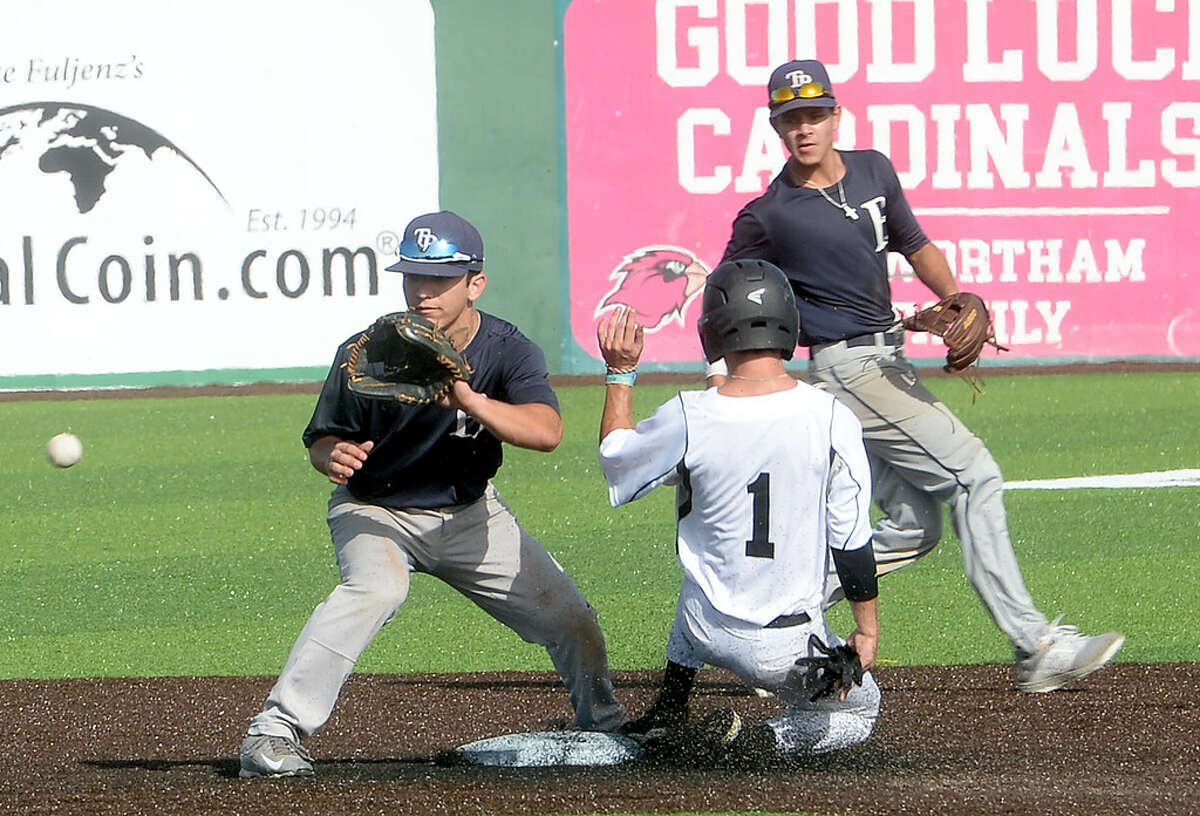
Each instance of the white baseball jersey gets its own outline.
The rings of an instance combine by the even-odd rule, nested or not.
[[[678,555],[687,581],[696,583],[718,612],[761,626],[782,615],[810,612],[815,619],[822,605],[828,548],[853,550],[870,542],[870,471],[859,422],[850,410],[826,392],[798,382],[792,390],[751,397],[726,397],[713,390],[682,392],[633,429],[617,429],[603,439],[599,454],[614,507],[639,498],[662,484],[676,484],[678,511]]]

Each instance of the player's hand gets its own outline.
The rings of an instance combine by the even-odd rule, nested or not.
[[[857,652],[864,672],[869,671],[874,667],[876,661],[878,642],[878,634],[868,634],[856,629],[846,641]]]
[[[620,370],[631,370],[636,367],[644,347],[644,327],[637,322],[635,310],[624,306],[607,313],[597,326],[597,339],[602,356],[609,368]]]
[[[342,440],[335,443],[331,448],[326,458],[324,471],[331,482],[337,485],[345,485],[354,474],[361,469],[375,443],[369,440],[359,444],[348,441]]]
[[[457,379],[452,384],[450,389],[442,398],[438,400],[438,404],[444,407],[462,411],[468,414],[472,413],[467,407],[472,401],[481,396],[473,390],[465,380]]]

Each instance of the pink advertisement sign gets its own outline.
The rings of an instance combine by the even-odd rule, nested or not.
[[[666,364],[701,361],[695,327],[704,277],[721,258],[735,214],[776,176],[787,157],[769,122],[765,86],[773,67],[794,57],[822,59],[843,109],[838,148],[875,148],[890,156],[925,232],[945,253],[963,289],[980,293],[989,304],[1007,359],[1200,358],[1200,9],[1184,1],[1090,0],[1005,3],[964,0],[574,0],[565,13],[564,42],[571,333],[584,352],[598,358],[593,329],[603,311],[623,304],[635,308],[648,330],[646,360]],[[892,301],[905,314],[934,299],[901,257],[892,256]],[[926,335],[910,335],[908,351],[915,358],[942,357],[945,349]]]

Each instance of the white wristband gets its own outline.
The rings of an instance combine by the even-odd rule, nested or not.
[[[720,358],[715,361],[707,364],[705,371],[705,380],[714,376],[728,376],[728,370],[724,358]]]

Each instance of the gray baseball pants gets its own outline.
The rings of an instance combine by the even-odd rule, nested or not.
[[[397,510],[357,501],[344,486],[334,490],[329,503],[328,519],[341,582],[315,610],[301,632],[261,713],[252,719],[249,734],[301,738],[314,734],[327,722],[342,687],[360,655],[385,624],[393,618],[407,597],[412,571],[426,572],[445,581],[527,641],[543,645],[567,688],[577,727],[589,730],[613,730],[627,719],[623,708],[615,698],[608,665],[606,647],[596,613],[555,559],[522,527],[491,484],[483,497],[472,503],[447,508]]]
[[[847,346],[846,341],[813,347],[808,373],[854,411],[863,426],[865,445],[872,465],[873,497],[885,515],[873,529],[873,546],[879,575],[908,565],[934,548],[942,535],[942,502],[950,506],[954,527],[961,542],[966,576],[997,625],[1009,638],[1019,659],[1033,653],[1048,624],[1026,589],[1007,530],[1002,473],[983,443],[921,383],[916,370],[903,353],[903,330],[895,329],[893,345],[880,332],[872,337],[872,345]],[[827,603],[835,602],[843,596],[832,568]]]
[[[854,686],[843,702],[835,695],[812,701],[803,684],[804,675],[794,664],[799,656],[814,656],[808,638],[815,633],[830,647],[845,643],[829,627],[819,610],[813,610],[811,621],[781,628],[767,628],[728,616],[715,609],[698,586],[685,580],[677,604],[676,615],[668,642],[667,656],[670,661],[698,669],[707,664],[727,668],[750,687],[770,690],[789,708],[765,722],[775,732],[776,748],[782,752],[801,755],[817,755],[843,749],[867,740],[873,730],[881,708],[881,692],[871,672],[864,673],[862,684]]]

